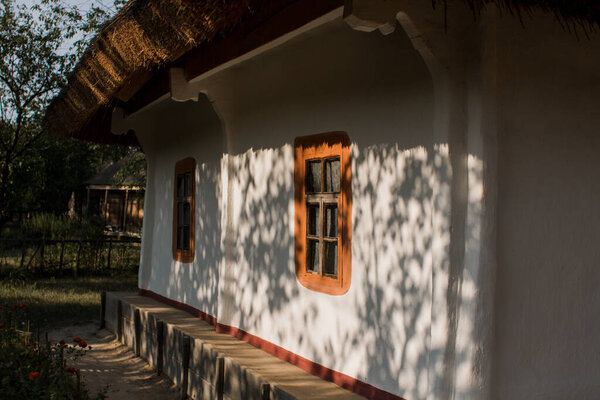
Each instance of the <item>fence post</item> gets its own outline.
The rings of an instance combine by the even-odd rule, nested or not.
[[[101,310],[100,325],[100,329],[105,329],[106,323],[105,319],[106,315],[106,293],[104,290],[101,294]]]
[[[102,254],[104,242],[103,240],[96,240],[96,245],[94,263],[94,270],[97,270],[96,271],[101,268],[102,262]]]
[[[63,262],[64,258],[64,251],[65,243],[64,239],[62,240],[61,241],[61,248],[59,264],[59,273],[62,273]]]
[[[78,271],[80,262],[80,258],[82,243],[81,238],[78,243],[78,249],[76,258],[76,262],[74,272],[74,277],[76,278],[78,274]]]
[[[19,269],[21,270],[23,268],[25,256],[26,256],[26,242],[24,239],[22,242],[22,248],[20,265]]]
[[[109,240],[108,252],[107,257],[107,269],[110,270],[111,268],[111,261],[112,243],[112,237],[110,237]]]
[[[40,264],[40,273],[43,274],[44,270],[44,257],[45,243],[45,239],[42,239],[41,243],[40,256],[41,259]]]

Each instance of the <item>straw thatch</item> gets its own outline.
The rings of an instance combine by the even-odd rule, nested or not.
[[[592,30],[600,26],[600,2],[596,0],[466,0],[470,7],[477,13],[483,9],[488,4],[494,4],[502,10],[507,11],[512,14],[521,17],[528,14],[530,15],[536,10],[541,10],[553,13],[556,17],[563,25],[566,29],[576,29],[579,27],[586,31]]]
[[[154,67],[176,59],[193,47],[203,42],[213,40],[218,34],[224,34],[247,16],[252,14],[268,0],[133,0],[110,21],[92,41],[68,80],[68,84],[53,101],[48,108],[44,124],[47,131],[55,135],[85,137],[79,131],[99,112],[105,114],[109,112],[115,95],[142,74],[146,74]],[[115,138],[110,141],[127,142],[131,140]]]
[[[264,8],[270,8],[272,13],[282,9],[295,0],[131,0],[101,31],[89,46],[68,80],[68,84],[52,102],[46,114],[45,127],[48,132],[59,136],[76,137],[106,143],[137,144],[133,133],[123,136],[106,135],[110,130],[110,114],[119,93],[130,93],[138,89],[146,81],[140,78],[152,76],[149,72],[166,63],[172,62],[194,47],[224,35]],[[494,3],[502,9],[521,16],[537,9],[553,12],[567,27],[580,25],[588,29],[600,25],[600,2],[595,0],[465,0],[476,14],[488,4]],[[434,5],[447,0],[432,0]]]

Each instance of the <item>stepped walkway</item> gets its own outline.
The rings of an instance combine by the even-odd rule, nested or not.
[[[154,369],[170,378],[186,394],[195,399],[211,399],[244,400],[248,399],[275,400],[309,399],[314,400],[365,399],[358,395],[312,375],[297,367],[229,335],[217,333],[213,326],[185,312],[150,298],[131,293],[109,292],[105,296],[104,320],[106,329],[115,333],[120,341],[128,346],[139,356],[146,360]]]

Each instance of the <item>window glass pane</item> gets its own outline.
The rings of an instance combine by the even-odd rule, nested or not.
[[[314,160],[312,161],[307,161],[306,170],[306,182],[307,186],[306,191],[310,193],[322,192],[322,184],[321,160]]]
[[[178,202],[177,213],[177,226],[179,227],[184,225],[184,221],[183,214],[184,216],[183,209],[183,202]]]
[[[319,210],[320,204],[307,204],[308,222],[308,227],[307,231],[308,235],[316,236],[320,234],[318,233],[319,227]]]
[[[184,195],[187,196],[191,196],[191,175],[192,174],[188,173],[184,175],[185,177],[185,188]]]
[[[337,242],[332,242],[324,241],[325,250],[323,271],[324,275],[335,277],[337,277],[338,271],[337,265],[338,261]]]
[[[328,159],[324,161],[325,167],[325,192],[340,192],[340,161],[338,157],[334,159]]]
[[[183,228],[178,228],[177,231],[177,249],[182,249],[183,243]]]
[[[307,242],[307,258],[306,267],[308,272],[320,273],[320,244],[318,240],[314,240],[308,239]]]
[[[181,247],[185,250],[189,250],[190,248],[190,230],[189,226],[187,226],[183,228],[183,247]]]
[[[324,237],[337,237],[337,225],[338,219],[337,208],[337,204],[327,204],[325,207],[325,226]]]
[[[180,198],[184,196],[184,180],[183,175],[178,175],[177,178],[177,194],[178,198]]]
[[[183,204],[183,219],[182,224],[185,226],[189,226],[191,221],[190,220],[190,203],[187,202]]]

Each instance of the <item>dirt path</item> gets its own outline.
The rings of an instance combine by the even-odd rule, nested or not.
[[[58,341],[62,339],[70,343],[74,337],[80,337],[93,347],[85,356],[78,360],[75,366],[80,369],[85,383],[91,394],[99,393],[104,388],[108,386],[107,399],[112,400],[170,400],[180,399],[180,395],[176,387],[167,378],[157,376],[156,372],[151,369],[145,361],[137,357],[125,346],[115,341],[113,335],[106,331],[97,332],[97,325],[85,325],[81,326],[73,326],[50,332],[49,337],[50,341]]]

